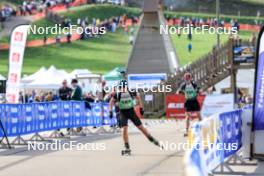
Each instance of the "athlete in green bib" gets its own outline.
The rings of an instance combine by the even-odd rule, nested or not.
[[[140,96],[139,97],[135,91],[131,91],[128,89],[128,85],[126,80],[122,80],[120,83],[116,92],[112,97],[110,101],[110,119],[113,115],[112,108],[116,102],[118,104],[120,112],[120,125],[123,130],[123,137],[125,148],[125,150],[122,150],[122,155],[126,155],[126,154],[130,155],[131,152],[129,144],[128,131],[128,120],[131,120],[136,127],[148,138],[150,142],[154,143],[155,145],[160,146],[159,142],[154,138],[142,124],[141,120],[137,116],[134,109],[135,105],[138,103],[140,107],[140,112],[143,116],[144,112]]]
[[[198,119],[201,120],[200,111],[200,105],[197,99],[198,93],[199,90],[197,85],[192,79],[192,78],[191,74],[187,72],[184,76],[184,81],[181,85],[178,91],[178,93],[183,93],[185,96],[185,103],[184,105],[186,113],[186,132],[184,135],[184,136],[188,136],[188,132],[190,124],[190,120],[193,113],[195,113]]]

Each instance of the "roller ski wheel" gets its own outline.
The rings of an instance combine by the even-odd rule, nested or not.
[[[129,149],[124,149],[126,150],[122,150],[121,153],[122,156],[130,156],[131,154],[131,150]]]

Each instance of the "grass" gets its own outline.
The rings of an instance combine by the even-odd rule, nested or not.
[[[212,49],[215,44],[216,46],[217,41],[217,37],[218,36],[207,33],[205,34],[194,34],[191,42],[187,39],[187,35],[183,34],[180,38],[176,35],[172,35],[172,39],[176,49],[177,54],[180,59],[180,64],[183,66],[192,62],[209,53]],[[248,32],[240,32],[240,38],[244,39],[248,39],[251,37],[252,33]],[[225,43],[228,39],[228,35],[221,35],[221,43]],[[193,47],[192,51],[190,54],[187,47],[189,43],[192,43]]]
[[[71,18],[73,23],[76,24],[78,18],[82,18],[88,17],[88,18],[91,23],[92,18],[98,18],[101,20],[109,19],[109,18],[122,15],[125,14],[129,17],[134,16],[139,16],[141,12],[140,13],[140,9],[136,8],[132,8],[119,6],[107,5],[103,4],[105,5],[86,5],[78,7],[71,8],[71,10],[67,12],[61,13],[63,16]],[[191,17],[211,18],[215,17],[215,14],[201,13],[179,12],[170,12],[166,11],[164,14],[168,17],[178,17],[182,16]],[[223,15],[220,17],[226,21],[226,22],[230,22],[231,19],[236,19],[241,23],[254,24],[255,22],[255,17],[251,16],[242,16],[238,17],[238,16]],[[42,19],[36,22],[32,23],[38,27],[43,27],[52,26],[56,25],[52,22],[46,19]],[[41,39],[45,38],[44,37],[43,35],[35,34],[32,34],[28,35],[28,40]],[[0,37],[0,43],[8,43],[9,41],[9,37]],[[50,34],[46,36],[49,37],[55,37],[54,35]],[[260,20],[264,21],[264,17],[261,17]]]
[[[120,29],[117,33],[108,33],[100,38],[94,38],[87,41],[77,41],[70,44],[62,44],[61,46],[53,45],[35,48],[27,48],[25,52],[23,71],[23,74],[29,74],[35,72],[42,66],[48,67],[51,65],[55,65],[56,67],[70,71],[77,68],[87,68],[93,72],[98,73],[105,73],[118,66],[124,66],[127,62],[131,48],[131,47],[128,43],[128,36],[124,34]],[[216,43],[216,35],[205,34],[203,35],[193,35],[192,46],[193,44],[193,49],[192,53],[188,53],[187,48],[189,42],[186,35],[182,35],[180,39],[176,35],[172,36],[178,56],[179,56],[181,65],[187,64],[210,52]],[[70,12],[62,14],[71,17],[75,22],[77,18],[83,18],[88,16],[91,21],[92,17],[103,19],[119,15],[123,15],[124,13],[136,15],[140,14],[139,10],[132,8],[125,8],[106,5],[95,6],[87,5],[89,6],[75,8]],[[8,51],[0,51],[0,74],[7,75],[8,65]],[[50,26],[55,24],[44,19],[34,23],[38,26]],[[179,13],[178,13],[172,12],[168,13],[169,14],[176,15],[174,14],[200,16],[198,15],[210,16],[210,14]],[[242,39],[248,38],[251,36],[251,32],[244,31],[240,33]],[[40,35],[29,35],[28,40],[44,38]],[[221,35],[221,41],[223,42],[227,41],[228,37],[227,35]],[[8,38],[2,38],[0,41],[8,42]],[[252,17],[244,17],[250,19]]]
[[[264,11],[264,7],[263,9],[264,1],[262,0],[220,0],[220,10],[222,14],[231,15],[236,15],[240,14],[244,16],[256,16],[258,10],[259,11],[260,11],[263,17]],[[197,13],[203,12],[201,13],[215,13],[216,11],[216,0],[179,0],[175,1],[173,0],[169,0],[174,3],[176,12],[177,11],[181,11]]]
[[[112,17],[121,16],[125,14],[126,14],[127,17],[138,16],[140,15],[141,11],[139,8],[133,8],[120,6],[116,6],[112,5],[103,4],[101,5],[88,5],[77,7],[71,8],[71,10],[70,11],[61,13],[62,16],[68,17],[72,19],[73,23],[77,23],[76,22],[78,18],[84,19],[82,18],[88,17],[90,22],[92,21],[92,18],[99,18],[100,20],[104,20]]]
[[[183,12],[169,12],[167,11],[164,13],[165,17],[169,17],[171,18],[176,17],[178,18],[182,16],[186,17],[190,17],[190,18],[194,17],[205,18],[203,19],[211,18],[215,18],[216,16],[215,14],[205,13],[201,13]],[[226,22],[228,22],[228,23],[232,20],[236,20],[240,23],[247,24],[255,24],[256,16],[243,16],[229,15],[225,15],[221,14],[220,18]],[[258,20],[261,22],[264,22],[264,17],[260,17]]]
[[[77,68],[87,68],[93,72],[98,73],[105,73],[118,66],[124,66],[127,62],[127,60],[131,47],[128,41],[128,36],[124,34],[120,30],[116,33],[108,33],[100,38],[94,38],[87,41],[77,41],[70,44],[62,44],[61,46],[53,45],[48,46],[44,47],[32,48],[27,48],[25,52],[24,62],[23,69],[23,74],[28,74],[32,73],[36,71],[42,66],[50,67],[49,66],[54,64],[57,68],[64,69],[71,71]],[[7,75],[8,55],[8,51],[0,51],[0,74]]]
[[[94,18],[98,18],[101,20],[110,19],[108,18],[119,16],[126,14],[128,18],[129,17],[134,16],[139,16],[140,14],[140,10],[136,8],[132,8],[119,6],[107,5],[87,5],[83,6],[71,8],[71,10],[67,12],[61,13],[61,15],[65,17],[69,17],[71,19],[73,24],[76,24],[78,18],[85,19],[83,18],[88,17],[89,21],[91,22],[93,17]],[[32,25],[34,25],[38,28],[39,27],[44,27],[53,26],[56,24],[46,19],[42,19],[33,23]],[[35,34],[29,34],[28,36],[28,40],[43,39],[45,35]],[[6,37],[0,37],[0,43],[9,43],[9,37],[5,36]],[[56,36],[49,33],[46,37],[54,37]]]

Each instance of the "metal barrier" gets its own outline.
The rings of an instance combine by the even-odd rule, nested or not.
[[[242,146],[242,114],[244,110],[243,109],[214,115],[204,120],[193,125],[190,134],[189,138],[189,142],[191,146],[190,151],[186,152],[185,156],[186,176],[206,176],[216,172],[215,171],[218,167],[222,167],[220,173],[224,173],[224,167],[230,172],[234,173],[230,167],[225,163],[233,157],[237,157],[238,158],[237,154]]]
[[[109,115],[109,108],[107,103],[101,103],[91,104],[91,109],[86,108],[84,102],[74,101],[60,101],[56,102],[52,102],[24,104],[0,104],[0,117],[4,128],[8,137],[17,137],[20,141],[22,135],[35,134],[40,137],[38,133],[46,131],[49,131],[66,128],[83,127],[91,126],[96,127],[101,127],[105,125],[115,125],[117,121],[114,113],[114,118],[110,119],[108,113]],[[4,137],[3,131],[0,131],[0,137]]]

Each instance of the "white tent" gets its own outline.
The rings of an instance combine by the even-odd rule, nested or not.
[[[91,71],[90,71],[87,69],[77,69],[73,70],[70,74],[70,77],[73,78],[79,77],[79,76],[92,74]]]
[[[30,83],[25,85],[25,88],[40,89],[57,89],[62,86],[61,85],[64,79],[69,79],[69,74],[63,70],[58,70],[53,66],[52,66],[45,72],[41,72],[43,73],[39,74],[37,79]]]
[[[0,81],[6,80],[6,78],[0,74]]]
[[[34,81],[42,77],[39,76],[41,76],[48,70],[44,67],[41,67],[38,71],[33,74],[28,76],[24,78],[22,78],[21,83],[29,83]]]

